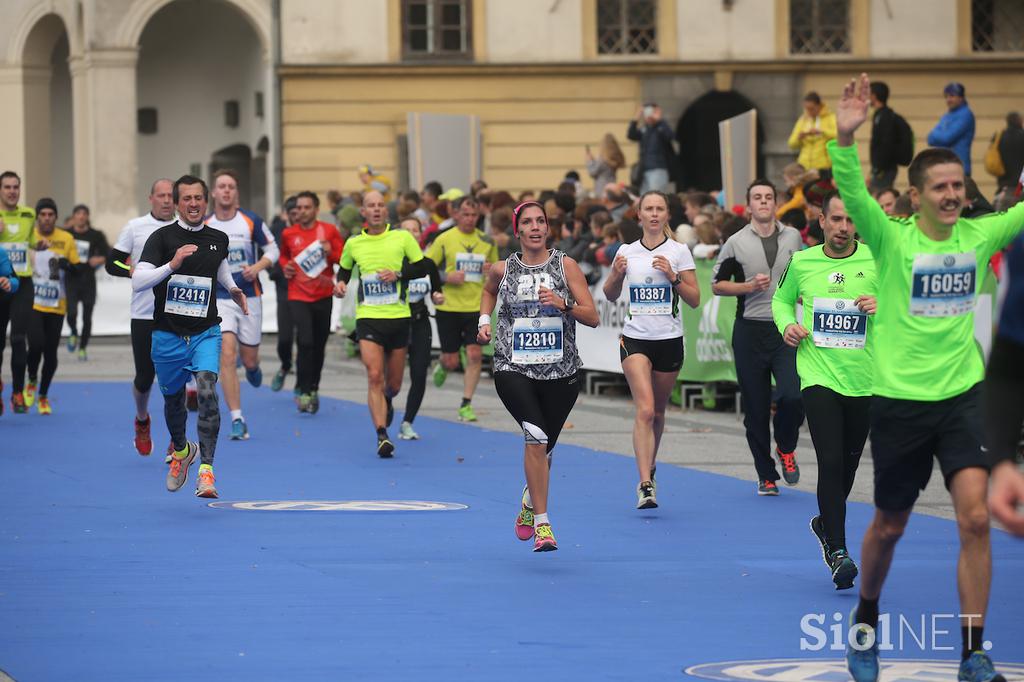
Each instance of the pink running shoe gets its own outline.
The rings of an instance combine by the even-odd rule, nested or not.
[[[522,541],[527,541],[534,537],[534,515],[531,509],[523,507],[517,517],[515,524],[515,532],[518,539]]]

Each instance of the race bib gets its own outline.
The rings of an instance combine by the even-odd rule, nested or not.
[[[6,252],[13,268],[16,274],[21,275],[26,274],[28,267],[28,243],[24,242],[5,242],[0,245]]]
[[[296,256],[295,261],[303,273],[310,278],[316,278],[326,269],[327,265],[326,255],[319,241],[315,241],[311,243]]]
[[[409,302],[418,302],[423,300],[431,291],[431,286],[429,277],[425,276],[424,277],[409,281],[407,287]]]
[[[652,278],[648,278],[644,283],[631,283],[629,287],[629,314],[634,315],[657,315],[672,314],[671,286],[668,282],[658,283],[649,282]]]
[[[75,242],[77,250],[79,262],[83,264],[87,263],[89,257],[90,243],[85,240],[77,240],[76,238]]]
[[[37,277],[33,277],[34,303],[36,306],[48,308],[58,308],[63,297],[59,280],[55,281],[44,277]]]
[[[245,241],[234,240],[229,242],[228,255],[228,264],[232,273],[240,273],[249,264],[248,261]]]
[[[973,311],[975,304],[976,274],[977,264],[974,252],[955,254],[920,254],[915,256],[913,264],[910,309],[910,315],[930,317],[946,317],[963,315]]]
[[[398,281],[387,282],[380,280],[377,274],[370,275],[361,275],[362,305],[387,305],[399,303]]]
[[[512,345],[512,363],[517,364],[549,364],[559,362],[563,356],[563,325],[561,317],[538,317],[536,318],[516,318],[513,324]]]
[[[168,313],[191,317],[202,318],[207,316],[209,304],[212,292],[212,279],[208,277],[175,274],[170,277],[168,282],[164,312]]]
[[[824,348],[864,349],[866,338],[867,315],[855,306],[854,299],[814,298],[813,310],[812,337],[815,345]]]
[[[456,271],[465,272],[465,282],[481,282],[483,278],[483,269],[486,257],[482,254],[462,253],[456,253],[455,267]]]

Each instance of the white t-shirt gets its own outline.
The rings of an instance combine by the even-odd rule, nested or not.
[[[175,218],[165,221],[159,221],[151,213],[133,219],[126,224],[113,247],[116,250],[130,254],[131,264],[135,265],[139,262],[147,239],[159,228],[174,222]],[[141,291],[133,292],[131,303],[131,319],[153,320],[154,296],[152,288]]]
[[[622,295],[626,297],[630,313],[623,328],[623,334],[631,338],[647,340],[661,340],[681,337],[683,333],[680,306],[681,301],[667,274],[653,267],[654,257],[658,255],[666,257],[675,273],[696,269],[689,247],[667,238],[655,249],[648,249],[640,240],[621,246],[616,255],[627,257],[627,268]]]

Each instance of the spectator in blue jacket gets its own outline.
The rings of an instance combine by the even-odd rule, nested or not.
[[[0,298],[7,296],[12,295],[18,291],[20,282],[14,271],[6,251],[0,247]]]
[[[966,95],[963,83],[950,82],[943,91],[948,109],[928,135],[927,141],[930,146],[948,148],[954,151],[963,163],[965,174],[971,175],[971,147],[975,134],[975,117],[966,102]]]

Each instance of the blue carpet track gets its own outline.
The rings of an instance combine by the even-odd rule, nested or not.
[[[536,555],[512,533],[522,482],[521,436],[422,417],[415,423],[423,440],[397,443],[395,460],[378,460],[366,405],[325,398],[318,416],[298,415],[288,394],[242,387],[252,440],[232,443],[225,411],[215,469],[222,500],[430,500],[467,504],[466,510],[423,512],[278,512],[213,509],[192,495],[195,467],[185,488],[172,495],[164,490],[166,430],[154,413],[154,455],[140,458],[131,446],[131,397],[128,383],[63,383],[53,387],[54,416],[3,414],[0,423],[0,667],[17,680],[680,680],[688,666],[719,661],[785,658],[839,660],[839,651],[801,651],[801,618],[821,612],[825,628],[855,603],[855,590],[835,593],[807,524],[817,505],[807,490],[784,489],[780,498],[757,498],[753,483],[668,465],[659,466],[658,510],[635,511],[635,465],[630,458],[563,444],[555,452],[551,516],[560,551]],[[916,623],[923,614],[957,613],[955,578],[957,535],[952,521],[915,515],[899,548],[881,607]],[[987,631],[996,661],[1024,661],[1024,544],[994,530],[995,577]],[[957,659],[960,638],[956,620],[945,619],[936,640],[950,651],[923,651],[914,644],[886,658]],[[852,503],[848,531],[856,559],[870,508]],[[502,412],[485,421],[510,419]]]

